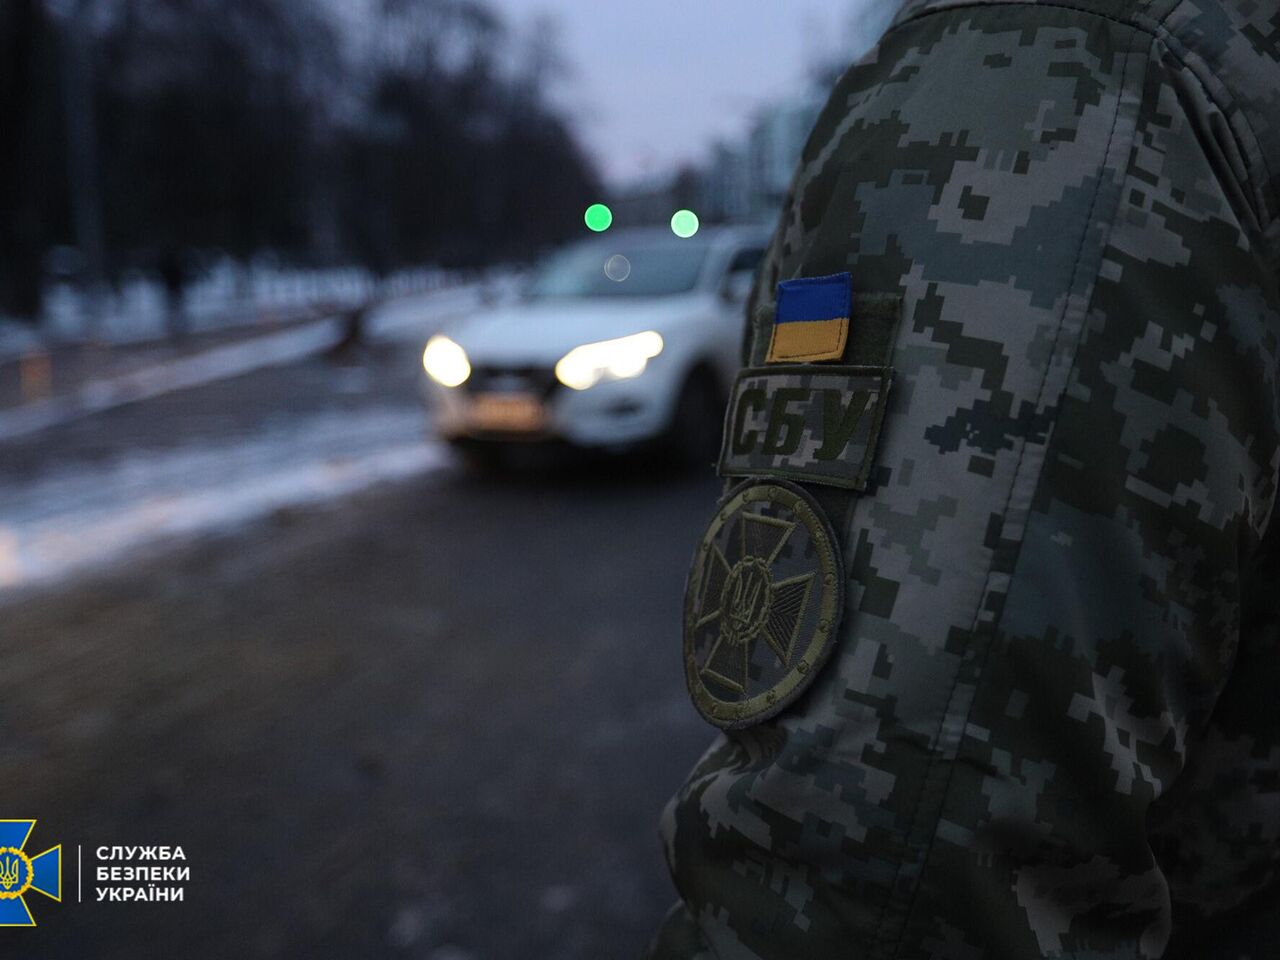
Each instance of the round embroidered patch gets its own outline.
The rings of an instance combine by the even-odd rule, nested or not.
[[[745,484],[731,491],[713,518],[696,553],[687,586],[684,616],[684,657],[687,684],[696,707],[709,722],[726,729],[743,728],[772,716],[800,697],[829,657],[843,600],[843,572],[833,532],[819,505],[799,487],[779,482]]]

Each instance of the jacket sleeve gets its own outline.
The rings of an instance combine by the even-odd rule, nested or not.
[[[652,956],[742,958],[1160,958],[1204,933],[1206,920],[1274,897],[1279,743],[1274,703],[1276,650],[1275,510],[1280,423],[1277,388],[1280,318],[1270,213],[1261,207],[1229,113],[1160,31],[1058,5],[977,4],[907,16],[839,83],[806,149],[762,279],[761,303],[776,280],[851,271],[856,327],[860,294],[899,295],[903,307],[890,358],[895,376],[870,489],[858,495],[813,486],[840,540],[848,583],[836,654],[804,696],[776,718],[718,736],[665,811],[662,836],[681,902],[661,929]],[[752,361],[761,363],[769,311],[755,310]]]

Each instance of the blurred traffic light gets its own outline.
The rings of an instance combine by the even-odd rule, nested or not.
[[[609,229],[613,221],[613,214],[609,207],[603,204],[597,203],[588,207],[585,213],[584,218],[587,227],[594,232],[603,232]]]
[[[695,213],[686,209],[681,209],[674,214],[671,221],[671,229],[676,236],[682,239],[687,239],[692,237],[698,232],[700,225],[699,219]]]

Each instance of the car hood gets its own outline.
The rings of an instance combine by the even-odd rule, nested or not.
[[[629,300],[612,299],[569,299],[521,302],[484,308],[455,323],[444,332],[463,347],[473,364],[553,365],[570,350],[580,345],[651,330],[666,334],[676,327],[709,313],[711,296],[703,294]]]

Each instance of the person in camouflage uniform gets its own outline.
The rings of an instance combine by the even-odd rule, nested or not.
[[[774,546],[746,547],[748,532],[795,527],[792,500],[761,508],[729,492],[690,575],[685,664],[700,710],[723,730],[665,810],[661,834],[680,899],[655,937],[651,958],[825,958],[985,960],[1038,957],[1263,960],[1280,956],[1280,531],[1275,514],[1280,453],[1280,5],[1274,0],[910,0],[877,47],[841,78],[807,144],[749,312],[748,368],[730,404],[721,472],[738,493],[771,483],[802,493],[829,521],[843,573],[838,624],[781,622],[763,558]],[[787,368],[803,416],[806,377],[889,376],[882,423],[837,461],[818,461],[816,442],[760,441],[766,399],[741,387],[778,392],[768,359],[779,282],[848,272],[852,279],[851,335],[837,368],[821,361]],[[813,655],[804,689],[755,709],[774,673],[820,642],[827,627],[833,649]],[[720,544],[738,522],[750,569]],[[748,650],[741,641],[754,629],[768,641]],[[722,670],[725,649],[748,654]]]

